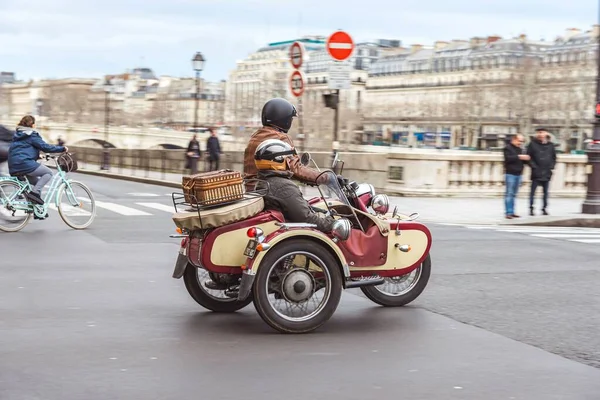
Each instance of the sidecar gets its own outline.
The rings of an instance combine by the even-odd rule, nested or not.
[[[288,333],[302,333],[312,331],[326,322],[334,313],[339,303],[343,289],[360,288],[369,299],[382,306],[402,306],[411,302],[421,294],[428,282],[431,266],[429,254],[432,240],[430,232],[426,226],[398,213],[364,212],[352,206],[346,193],[331,171],[324,171],[333,175],[328,184],[319,186],[321,196],[309,201],[315,210],[346,222],[337,224],[331,233],[322,233],[313,224],[287,222],[279,211],[266,210],[262,192],[247,193],[243,200],[210,209],[199,207],[192,211],[178,212],[172,216],[182,240],[173,278],[183,278],[189,293],[200,305],[217,312],[234,312],[253,302],[257,311],[266,323],[278,331]]]

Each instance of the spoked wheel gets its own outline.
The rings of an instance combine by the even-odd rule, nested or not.
[[[8,181],[0,181],[0,231],[9,232],[16,232],[24,228],[29,222],[33,216],[32,212],[28,212],[23,210],[29,202],[23,195],[16,196],[21,188],[16,182]]]
[[[183,278],[187,290],[191,297],[201,306],[211,311],[219,313],[231,313],[239,310],[245,307],[251,303],[253,299],[251,294],[243,301],[239,301],[235,298],[230,297],[226,295],[224,290],[215,290],[207,288],[204,284],[206,281],[211,279],[209,272],[201,268],[197,268],[188,262]]]
[[[276,246],[266,254],[259,267],[254,285],[254,304],[257,311],[263,320],[273,328],[283,333],[306,333],[316,329],[329,320],[335,311],[341,298],[343,279],[338,263],[335,259],[327,250],[311,241],[303,239],[296,239]]]
[[[94,196],[89,188],[82,183],[75,181],[70,181],[70,187],[66,185],[62,185],[58,193],[58,210],[61,217],[66,224],[70,227],[77,230],[85,229],[90,226],[94,219],[96,214],[96,208]]]
[[[399,306],[403,306],[415,300],[424,290],[428,282],[431,271],[431,258],[429,253],[419,267],[407,274],[396,277],[385,278],[385,283],[375,286],[361,287],[362,292],[372,301],[380,305],[390,307]]]

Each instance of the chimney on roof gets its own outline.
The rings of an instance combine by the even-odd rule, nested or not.
[[[486,38],[476,37],[472,37],[470,40],[470,46],[472,47],[476,47],[486,42]]]
[[[488,36],[487,41],[488,44],[491,43],[495,42],[502,39],[500,36]]]
[[[420,44],[414,44],[412,45],[411,46],[411,54],[413,54],[421,50],[423,46]]]
[[[448,46],[448,42],[444,41],[436,41],[434,44],[434,49],[437,50],[442,49]]]
[[[581,32],[581,30],[576,28],[567,28],[565,34],[565,40],[568,40]]]

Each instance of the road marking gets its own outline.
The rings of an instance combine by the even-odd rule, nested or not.
[[[563,238],[567,239],[572,238],[596,239],[600,239],[600,235],[596,234],[564,234],[556,233],[554,234],[533,234],[529,236],[531,236],[545,238]]]
[[[138,197],[158,197],[161,195],[150,193],[127,193],[128,195]]]
[[[63,204],[62,208],[66,215],[69,216],[90,216],[92,212],[89,212],[81,208],[70,206],[72,205],[64,203],[66,204],[60,203]],[[55,204],[48,204],[49,208],[55,211],[59,211]]]
[[[139,210],[117,204],[107,202],[95,201],[96,206],[102,208],[109,210],[122,215],[129,216],[141,216],[145,215],[147,216],[152,214]],[[91,202],[89,199],[85,199],[81,198],[82,201]]]
[[[154,209],[171,213],[174,213],[175,211],[173,206],[170,206],[159,203],[135,203],[135,204]]]
[[[533,226],[521,226],[491,225],[482,226],[480,225],[464,225],[465,228],[476,230],[492,230],[497,232],[522,234],[533,237],[549,239],[556,239],[573,242],[592,244],[600,243],[600,229],[596,228],[576,227],[563,227],[541,226],[537,227]]]

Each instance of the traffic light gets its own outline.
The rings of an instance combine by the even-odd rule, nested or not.
[[[597,103],[595,109],[595,116],[596,118],[600,118],[600,103]]]
[[[337,109],[339,101],[339,97],[338,97],[337,93],[332,93],[328,94],[324,94],[323,96],[325,107],[333,109]]]

